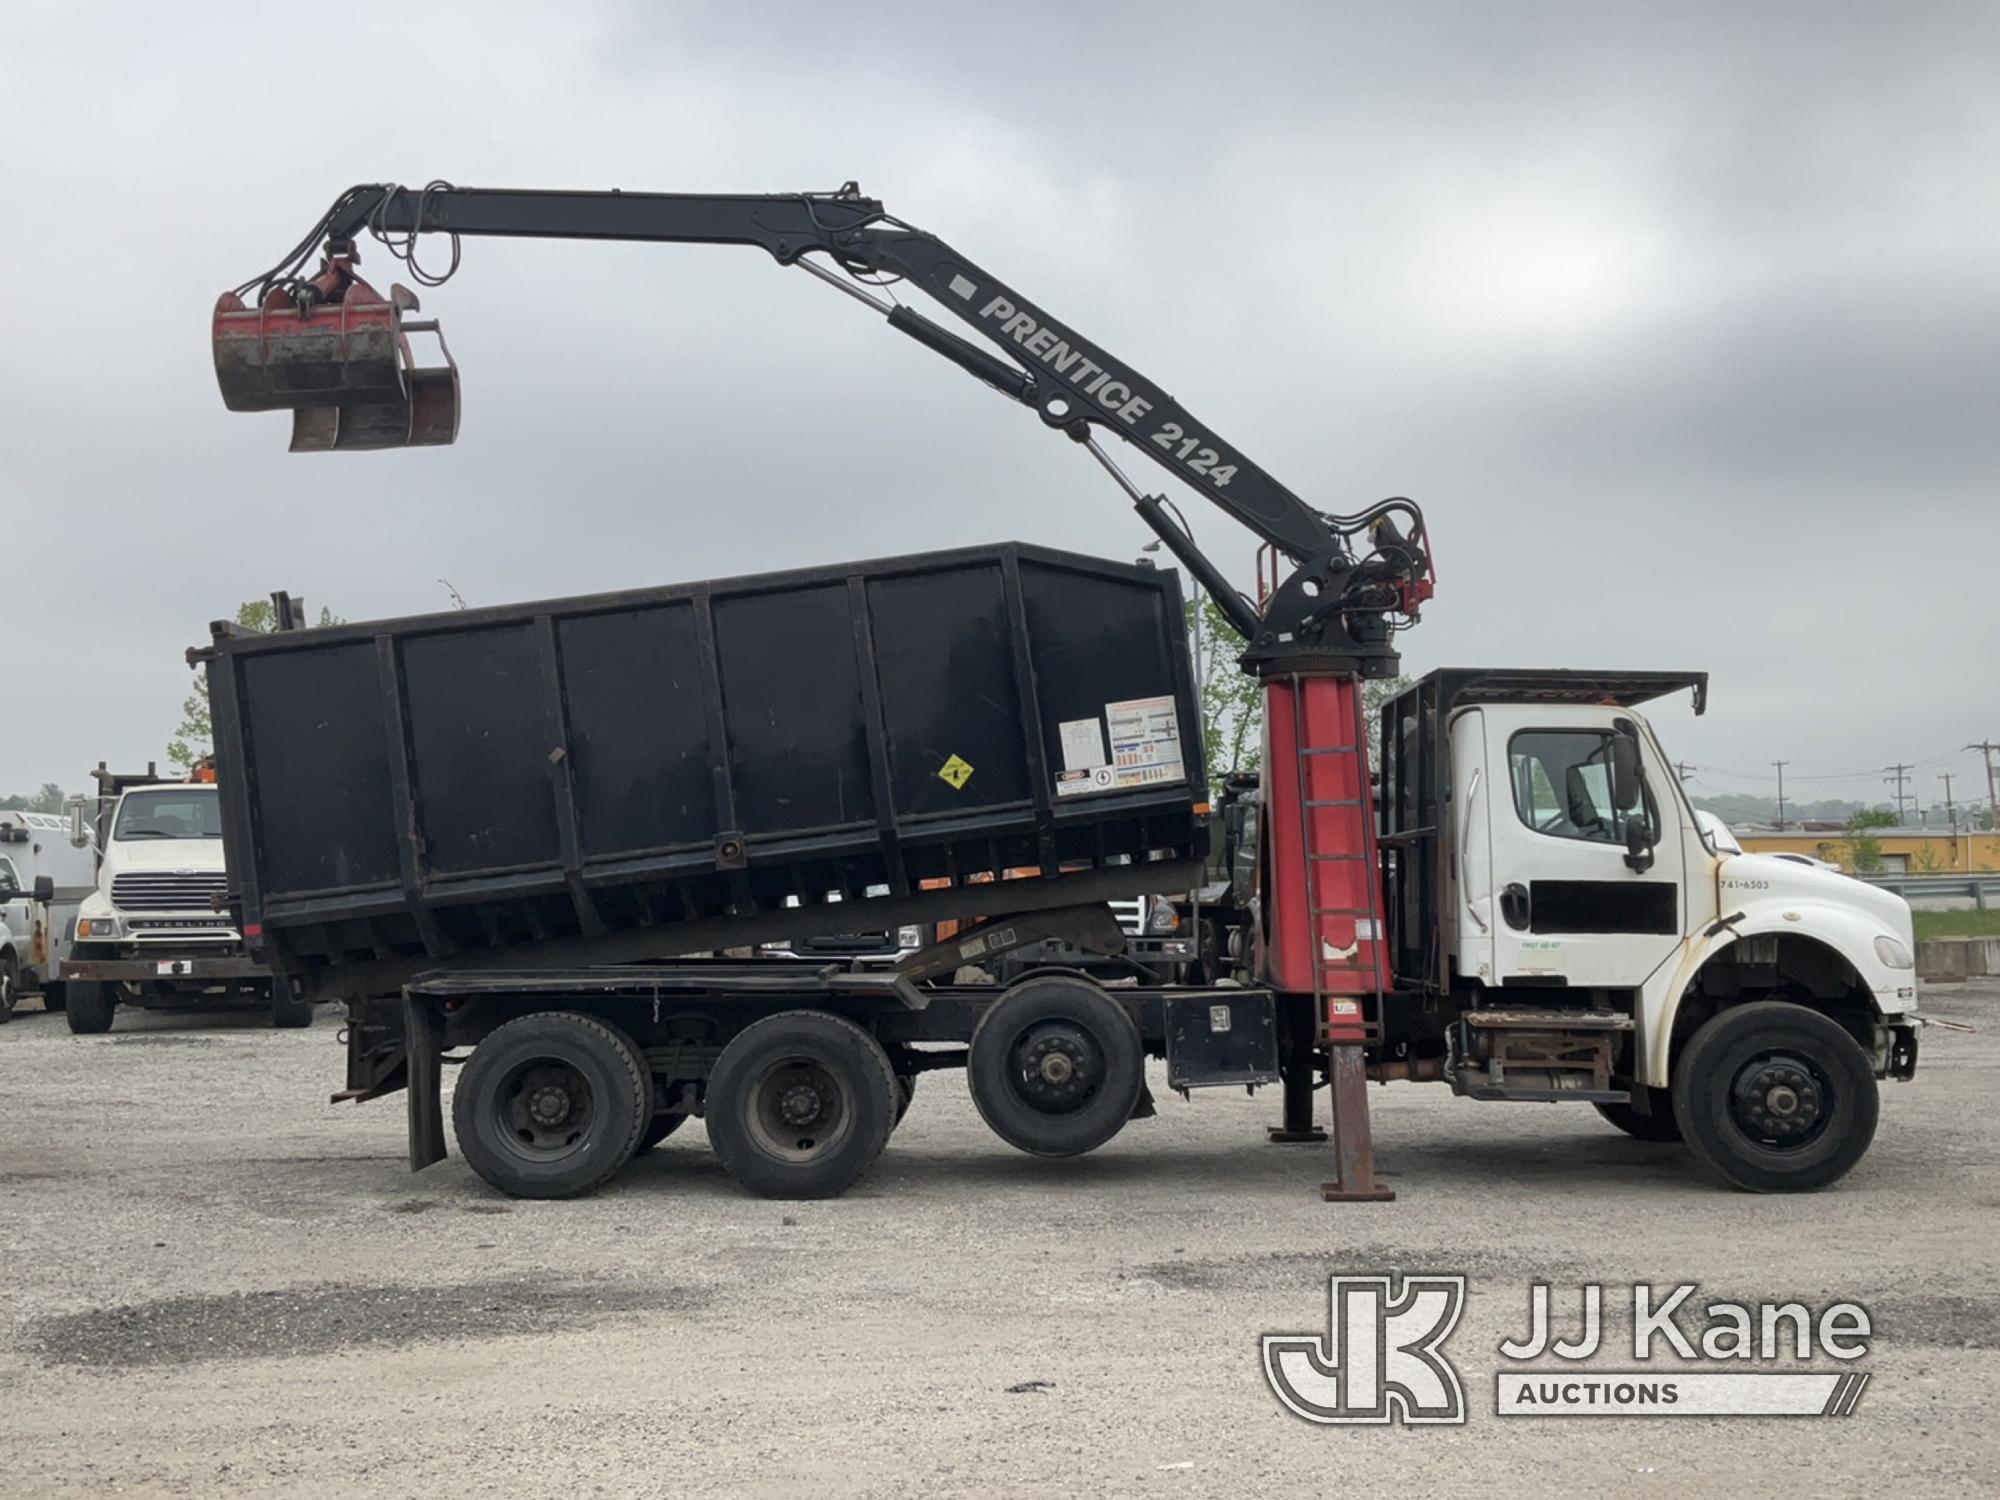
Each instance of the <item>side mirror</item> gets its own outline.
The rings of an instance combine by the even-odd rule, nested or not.
[[[1611,792],[1614,810],[1619,811],[1635,806],[1640,801],[1638,744],[1635,735],[1621,730],[1613,735],[1610,744],[1610,772]]]
[[[81,849],[89,846],[90,839],[85,820],[85,806],[83,798],[70,798],[65,806],[69,816],[69,825],[68,838],[72,846]]]
[[[1643,873],[1653,866],[1655,858],[1645,815],[1641,814],[1627,819],[1624,825],[1624,836],[1626,849],[1625,862],[1634,872]]]
[[[55,888],[52,876],[44,874],[35,877],[32,887],[32,899],[38,903],[52,903],[55,898]]]

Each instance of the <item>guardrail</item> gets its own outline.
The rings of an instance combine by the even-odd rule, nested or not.
[[[1981,873],[1972,875],[1881,873],[1857,876],[1868,883],[1901,895],[1906,898],[1970,899],[1980,911],[2000,906],[2000,873]]]

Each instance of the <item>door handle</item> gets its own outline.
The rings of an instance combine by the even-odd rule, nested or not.
[[[1516,930],[1528,930],[1532,924],[1530,888],[1518,882],[1510,883],[1502,892],[1500,899],[1500,910],[1508,925]]]
[[[1467,878],[1467,861],[1472,823],[1471,813],[1481,785],[1482,771],[1476,767],[1469,781],[1462,819],[1458,857],[1458,871],[1462,902],[1482,933],[1489,931],[1489,925],[1473,904],[1469,892]]]

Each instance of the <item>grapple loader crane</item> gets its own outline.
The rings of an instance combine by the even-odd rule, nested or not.
[[[1286,1002],[1283,1140],[1324,1139],[1312,1123],[1313,1059],[1326,1045],[1340,1163],[1328,1197],[1389,1197],[1374,1181],[1360,1049],[1389,980],[1361,682],[1395,674],[1394,632],[1415,621],[1434,583],[1428,533],[1417,505],[1398,496],[1347,514],[1322,511],[1300,499],[1150,380],[939,239],[895,217],[851,182],[836,191],[762,196],[460,188],[437,180],[420,189],[362,184],[342,194],[282,262],[220,297],[213,319],[214,366],[230,410],[293,412],[293,451],[339,451],[450,444],[458,435],[459,381],[454,363],[418,364],[410,335],[442,335],[403,285],[380,294],[358,274],[360,244],[371,234],[424,285],[438,285],[457,269],[462,236],[746,244],[824,280],[1087,449],[1121,486],[1144,521],[1245,637],[1242,667],[1262,680],[1265,703],[1261,912],[1254,969]],[[1112,432],[1258,536],[1270,568],[1257,600],[1246,598],[1199,548],[1167,499],[1141,489],[1098,440]],[[917,287],[985,342],[978,344],[893,298],[892,285]],[[450,269],[428,275],[416,256],[425,235],[450,238]]]

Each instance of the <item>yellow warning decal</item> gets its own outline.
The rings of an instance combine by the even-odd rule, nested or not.
[[[937,774],[955,790],[961,790],[973,774],[974,767],[955,753],[943,765]]]

